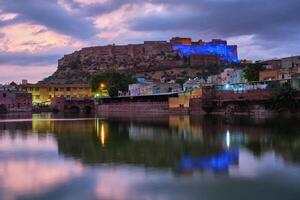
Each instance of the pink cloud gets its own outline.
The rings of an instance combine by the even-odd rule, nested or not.
[[[0,184],[3,189],[4,197],[8,199],[16,199],[16,197],[23,195],[28,195],[37,194],[45,192],[58,185],[69,181],[73,178],[78,176],[82,174],[83,169],[81,165],[55,161],[40,161],[32,160],[22,161],[14,160],[10,160],[5,162],[0,161]]]
[[[0,83],[4,84],[5,83],[9,83],[12,81],[21,82],[21,80],[26,79],[30,82],[34,83],[41,80],[46,77],[50,75],[56,70],[56,66],[55,65],[43,66],[27,66],[5,65],[1,65],[0,63]]]

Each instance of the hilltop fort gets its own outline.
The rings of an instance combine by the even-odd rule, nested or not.
[[[65,56],[58,61],[58,68],[56,72],[44,80],[40,83],[62,84],[74,84],[87,83],[92,75],[101,73],[108,69],[112,68],[118,71],[131,73],[134,77],[143,76],[147,78],[160,79],[169,76],[176,77],[184,75],[189,75],[193,76],[202,74],[204,66],[217,65],[224,63],[238,62],[237,49],[237,45],[227,45],[227,41],[218,39],[214,39],[210,42],[198,41],[194,41],[190,38],[180,38],[176,37],[168,41],[146,41],[142,44],[116,45],[89,47],[85,48]]]

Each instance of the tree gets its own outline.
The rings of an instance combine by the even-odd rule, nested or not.
[[[262,64],[258,63],[253,63],[255,64],[251,64],[247,65],[245,69],[244,70],[244,78],[249,81],[251,82],[252,81],[259,81],[259,72],[264,70],[265,68]]]
[[[271,108],[280,112],[285,110],[296,111],[298,107],[298,102],[296,97],[297,95],[296,90],[295,90],[290,87],[283,86],[278,89],[274,93],[270,98]]]
[[[131,78],[128,74],[118,72],[112,69],[110,69],[99,75],[94,75],[91,79],[91,80],[90,84],[93,91],[94,92],[99,92],[105,88],[108,92],[111,97],[115,97],[118,96],[118,91],[122,91],[124,92],[128,91],[128,85],[135,82],[135,79]]]

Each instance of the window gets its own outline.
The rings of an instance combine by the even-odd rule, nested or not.
[[[72,89],[69,87],[68,86],[67,91],[70,91]]]
[[[36,95],[35,98],[35,99],[39,100],[40,99],[40,95]]]
[[[35,91],[39,91],[39,88],[35,88]]]
[[[6,98],[6,93],[3,93],[3,98]]]

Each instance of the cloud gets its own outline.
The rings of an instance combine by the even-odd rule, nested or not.
[[[9,83],[13,81],[19,82],[20,84],[21,80],[26,79],[31,83],[35,83],[39,81],[53,73],[56,69],[56,65],[40,66],[29,65],[25,66],[15,65],[10,65],[6,64],[4,65],[0,65],[0,83],[5,84],[5,83]]]
[[[83,17],[80,13],[74,12],[69,12],[61,6],[54,0],[45,0],[41,2],[40,0],[25,0],[27,1],[19,0],[0,0],[1,8],[3,12],[16,13],[17,15],[14,21],[19,23],[24,22],[29,23],[34,23],[45,26],[60,33],[61,33],[81,39],[87,39],[92,37],[98,32],[91,21]]]
[[[4,52],[0,52],[0,64],[2,65],[6,64],[13,65],[25,65],[23,66],[32,65],[47,65],[56,63],[58,59],[62,55],[52,54],[42,54],[23,52],[14,53]]]
[[[248,0],[236,1],[238,0],[226,1],[211,0],[193,1],[172,1],[162,0],[164,1],[159,1],[169,8],[164,12],[151,13],[150,15],[137,16],[131,23],[131,27],[135,30],[150,31],[173,30],[186,30],[215,33],[224,37],[244,35],[251,34],[255,34],[263,36],[274,34],[279,35],[278,32],[286,31],[282,36],[289,34],[287,30],[293,30],[296,26],[299,32],[300,21],[298,20],[300,17],[300,13],[296,11],[300,9],[300,3],[296,0],[276,1]]]
[[[167,8],[158,12],[154,12],[147,15],[143,14],[138,15],[129,22],[130,29],[136,31],[160,33],[172,32],[181,36],[188,36],[207,39],[216,37],[221,38],[231,38],[252,35],[252,40],[257,45],[262,47],[266,51],[272,52],[274,55],[281,51],[280,56],[286,50],[286,54],[299,52],[300,48],[295,46],[295,41],[300,42],[300,12],[298,12],[300,8],[299,1],[295,0],[278,1],[248,0],[228,0],[224,1],[216,0],[193,0],[189,1],[169,0],[160,0],[162,1],[153,0],[151,3],[163,5]],[[188,35],[179,35],[183,32],[187,33]]]

